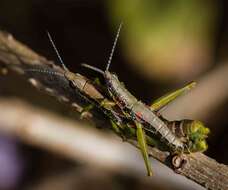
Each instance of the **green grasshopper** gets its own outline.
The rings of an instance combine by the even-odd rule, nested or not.
[[[152,173],[151,167],[148,160],[149,160],[147,151],[147,147],[144,133],[142,129],[146,130],[150,132],[155,133],[164,139],[165,139],[166,143],[170,148],[183,151],[186,149],[186,145],[178,138],[173,133],[161,119],[147,106],[140,101],[137,100],[121,83],[118,79],[116,75],[109,72],[109,69],[113,55],[115,47],[116,46],[122,24],[121,22],[114,43],[111,53],[109,57],[108,63],[105,72],[99,69],[85,64],[82,66],[84,66],[99,72],[104,76],[106,83],[107,89],[110,95],[116,104],[120,107],[122,111],[126,116],[134,121],[137,127],[137,136],[140,148],[142,151],[144,160],[146,164],[149,177]]]
[[[163,138],[164,138],[169,146],[176,149],[184,150],[186,148],[185,147],[184,143],[179,140],[169,129],[163,121],[147,106],[140,101],[137,100],[121,83],[118,79],[116,75],[109,72],[109,69],[114,51],[119,35],[121,27],[122,27],[122,23],[121,23],[118,30],[114,43],[111,53],[109,57],[108,63],[105,71],[103,71],[99,69],[86,64],[82,65],[93,70],[100,72],[104,76],[106,83],[107,89],[110,95],[114,101],[128,117],[132,119],[136,122],[138,123],[142,123],[144,129],[153,133],[156,133]]]
[[[179,152],[189,152],[189,146],[172,132],[166,124],[164,119],[162,119],[156,115],[154,111],[150,108],[141,102],[136,99],[121,83],[118,79],[117,76],[109,72],[109,69],[114,50],[117,42],[122,24],[121,24],[118,30],[114,43],[108,62],[105,72],[99,69],[89,65],[85,64],[83,66],[97,71],[103,75],[105,79],[107,88],[110,95],[116,104],[120,107],[122,111],[126,116],[126,117],[130,118],[135,121],[135,125],[137,126],[137,134],[139,145],[142,151],[145,162],[147,167],[148,175],[151,175],[151,169],[148,163],[148,157],[145,138],[142,128],[147,131],[154,133],[160,136],[160,138],[164,139],[167,146],[168,146],[173,150]],[[154,106],[159,108],[165,105],[164,101],[168,98],[169,100],[168,102],[173,100],[175,97],[170,95],[158,100]]]

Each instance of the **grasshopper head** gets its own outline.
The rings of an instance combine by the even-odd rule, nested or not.
[[[66,71],[64,74],[64,75],[66,78],[67,79],[70,81],[73,81],[75,76],[75,74],[69,71]]]
[[[105,71],[104,75],[105,79],[106,82],[108,87],[110,88],[117,89],[119,88],[121,83],[120,82],[117,76],[117,75],[114,74],[108,71]]]

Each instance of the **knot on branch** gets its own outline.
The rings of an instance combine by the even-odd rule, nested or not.
[[[174,155],[171,162],[172,162],[172,167],[173,165],[174,170],[176,173],[180,173],[180,172],[183,168],[188,162],[188,158],[183,154],[178,154],[180,155]]]

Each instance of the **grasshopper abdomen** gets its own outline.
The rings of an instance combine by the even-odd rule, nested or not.
[[[109,72],[110,71],[106,71],[105,70],[104,75],[106,82],[107,87],[110,94],[115,101],[120,107],[123,111],[128,113],[132,118],[143,124],[143,128],[148,131],[160,135],[161,138],[165,140],[170,147],[180,150],[184,150],[185,146],[183,142],[178,138],[175,135],[167,126],[156,114],[151,111],[149,107],[144,104],[140,101],[139,101],[124,87],[118,79],[116,75]]]

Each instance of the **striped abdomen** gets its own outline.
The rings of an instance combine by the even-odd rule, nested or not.
[[[174,134],[160,118],[151,111],[149,107],[148,107],[144,104],[142,102],[138,101],[139,102],[135,103],[131,109],[131,113],[135,115],[136,119],[144,124],[144,128],[149,131],[156,133],[158,133],[161,137],[167,141],[169,145],[173,146],[176,148],[184,149],[184,145],[182,141]]]
[[[105,73],[105,77],[108,89],[115,102],[119,105],[121,109],[129,114],[135,119],[141,123],[143,124],[143,128],[148,131],[155,133],[158,133],[161,137],[162,138],[166,140],[168,145],[177,149],[181,149],[182,150],[184,149],[184,145],[182,141],[174,135],[174,134],[160,118],[151,111],[149,107],[146,106],[146,105],[139,101],[121,84],[116,75],[110,73],[110,72],[106,71]]]

